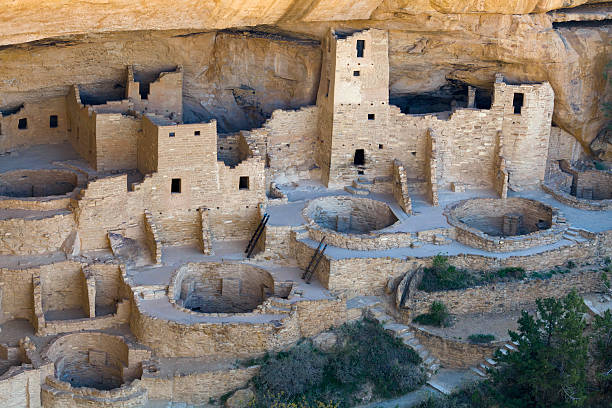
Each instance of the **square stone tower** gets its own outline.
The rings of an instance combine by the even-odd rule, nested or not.
[[[388,139],[389,119],[389,80],[388,35],[386,31],[374,29],[353,32],[330,31],[324,45],[323,67],[318,97],[320,134],[317,161],[322,170],[322,180],[328,187],[341,187],[350,183],[357,177],[376,177],[380,167],[375,164],[384,157],[384,149]]]

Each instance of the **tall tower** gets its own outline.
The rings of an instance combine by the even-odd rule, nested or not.
[[[384,156],[383,152],[388,138],[389,126],[389,90],[388,35],[386,31],[375,29],[353,32],[329,31],[324,46],[323,68],[317,101],[319,108],[319,148],[317,160],[322,170],[322,180],[329,187],[339,187],[349,184],[356,178],[360,176],[373,178],[380,174],[389,174],[378,165]]]

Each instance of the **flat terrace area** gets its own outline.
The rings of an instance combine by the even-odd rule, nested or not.
[[[223,316],[219,317],[214,314],[184,312],[171,304],[166,293],[173,272],[182,265],[189,263],[222,262],[227,261],[233,262],[242,261],[266,270],[271,274],[275,281],[284,282],[293,282],[293,296],[283,302],[288,305],[301,300],[320,300],[333,298],[329,292],[314,278],[309,285],[301,278],[303,271],[294,264],[288,264],[280,265],[272,261],[261,261],[247,260],[244,251],[249,241],[213,241],[213,255],[207,256],[201,253],[200,248],[187,246],[171,247],[164,247],[162,251],[162,265],[148,265],[126,268],[127,282],[135,291],[155,291],[157,295],[149,299],[139,299],[139,307],[142,312],[148,315],[185,324],[204,323],[216,324],[225,323],[238,323],[261,324],[269,323],[283,319],[287,315],[279,314],[261,314],[253,313]]]
[[[343,190],[326,189],[323,185],[310,181],[284,190],[289,200],[288,204],[270,205],[267,210],[270,217],[269,226],[291,226],[297,228],[307,223],[301,213],[310,200],[326,196],[345,196],[370,198],[386,202],[399,220],[396,224],[382,230],[386,233],[393,232],[408,232],[413,233],[438,229],[452,228],[443,213],[447,206],[466,199],[477,198],[498,198],[493,191],[472,190],[461,193],[446,191],[439,191],[439,206],[433,207],[422,196],[411,195],[413,215],[406,214],[396,203],[394,197],[390,195],[370,193],[366,196],[354,196]],[[420,247],[404,247],[381,250],[355,250],[328,246],[324,256],[332,259],[389,257],[394,258],[417,257],[430,257],[442,253],[449,255],[470,254],[500,258],[506,258],[514,256],[527,256],[586,241],[586,239],[566,234],[562,239],[552,244],[509,252],[490,252],[464,245],[453,240],[445,245],[436,245],[424,242]],[[579,229],[595,233],[612,230],[612,211],[593,211],[583,210],[568,206],[558,201],[551,195],[541,190],[519,192],[509,192],[508,197],[523,197],[540,201],[560,210],[560,216],[565,217],[570,228]],[[299,240],[312,248],[317,248],[319,243],[308,238]]]

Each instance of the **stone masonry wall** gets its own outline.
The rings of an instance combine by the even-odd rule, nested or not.
[[[439,359],[442,365],[446,368],[457,368],[466,369],[477,365],[483,362],[486,358],[490,358],[497,349],[501,347],[505,343],[481,344],[473,344],[453,339],[448,339],[429,332],[425,329],[419,328],[413,332],[421,344],[434,356]]]
[[[4,116],[0,113],[0,152],[5,152],[19,147],[23,147],[41,144],[48,144],[61,143],[67,141],[66,98],[62,97],[52,98],[36,103],[25,103],[22,108],[15,113]],[[28,126],[24,129],[18,129],[19,119],[26,119]],[[51,116],[53,115],[57,117],[56,127],[51,127]]]
[[[39,216],[0,219],[0,255],[31,255],[40,254],[58,251],[66,239],[75,228],[75,220],[73,214],[65,210]]]
[[[435,301],[443,301],[451,313],[458,314],[500,312],[511,310],[516,310],[534,303],[537,298],[562,297],[575,288],[579,293],[585,293],[602,290],[603,286],[601,279],[601,273],[597,271],[586,271],[584,272],[573,272],[569,274],[559,274],[545,280],[539,279],[530,279],[517,282],[503,282],[460,290],[434,292],[430,293],[419,291],[411,295],[410,299],[406,302],[406,306],[414,316],[428,312],[430,305]]]

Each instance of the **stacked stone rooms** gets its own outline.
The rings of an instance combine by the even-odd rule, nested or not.
[[[98,104],[82,95],[76,83],[65,96],[22,105],[21,109],[0,117],[0,310],[0,405],[36,407],[141,406],[156,400],[202,404],[245,385],[259,368],[235,365],[236,358],[249,358],[280,349],[362,315],[382,313],[375,296],[402,298],[385,312],[401,322],[426,309],[437,295],[451,305],[453,313],[511,308],[578,287],[583,294],[602,290],[597,274],[579,271],[546,281],[536,280],[445,294],[425,294],[414,289],[420,273],[441,252],[455,265],[477,271],[514,266],[537,271],[612,255],[612,174],[605,171],[581,169],[575,165],[580,147],[569,134],[551,125],[555,93],[548,83],[511,84],[499,75],[493,84],[490,108],[475,108],[479,89],[469,88],[466,106],[434,114],[406,114],[389,102],[388,32],[371,29],[352,32],[330,31],[320,48],[324,58],[316,105],[293,111],[276,110],[260,129],[218,135],[216,121],[186,124],[183,120],[183,73],[180,65],[150,83],[136,82],[133,67],[126,67],[125,99]],[[419,349],[432,375],[441,367],[468,367],[493,352],[417,329],[409,344]]]

